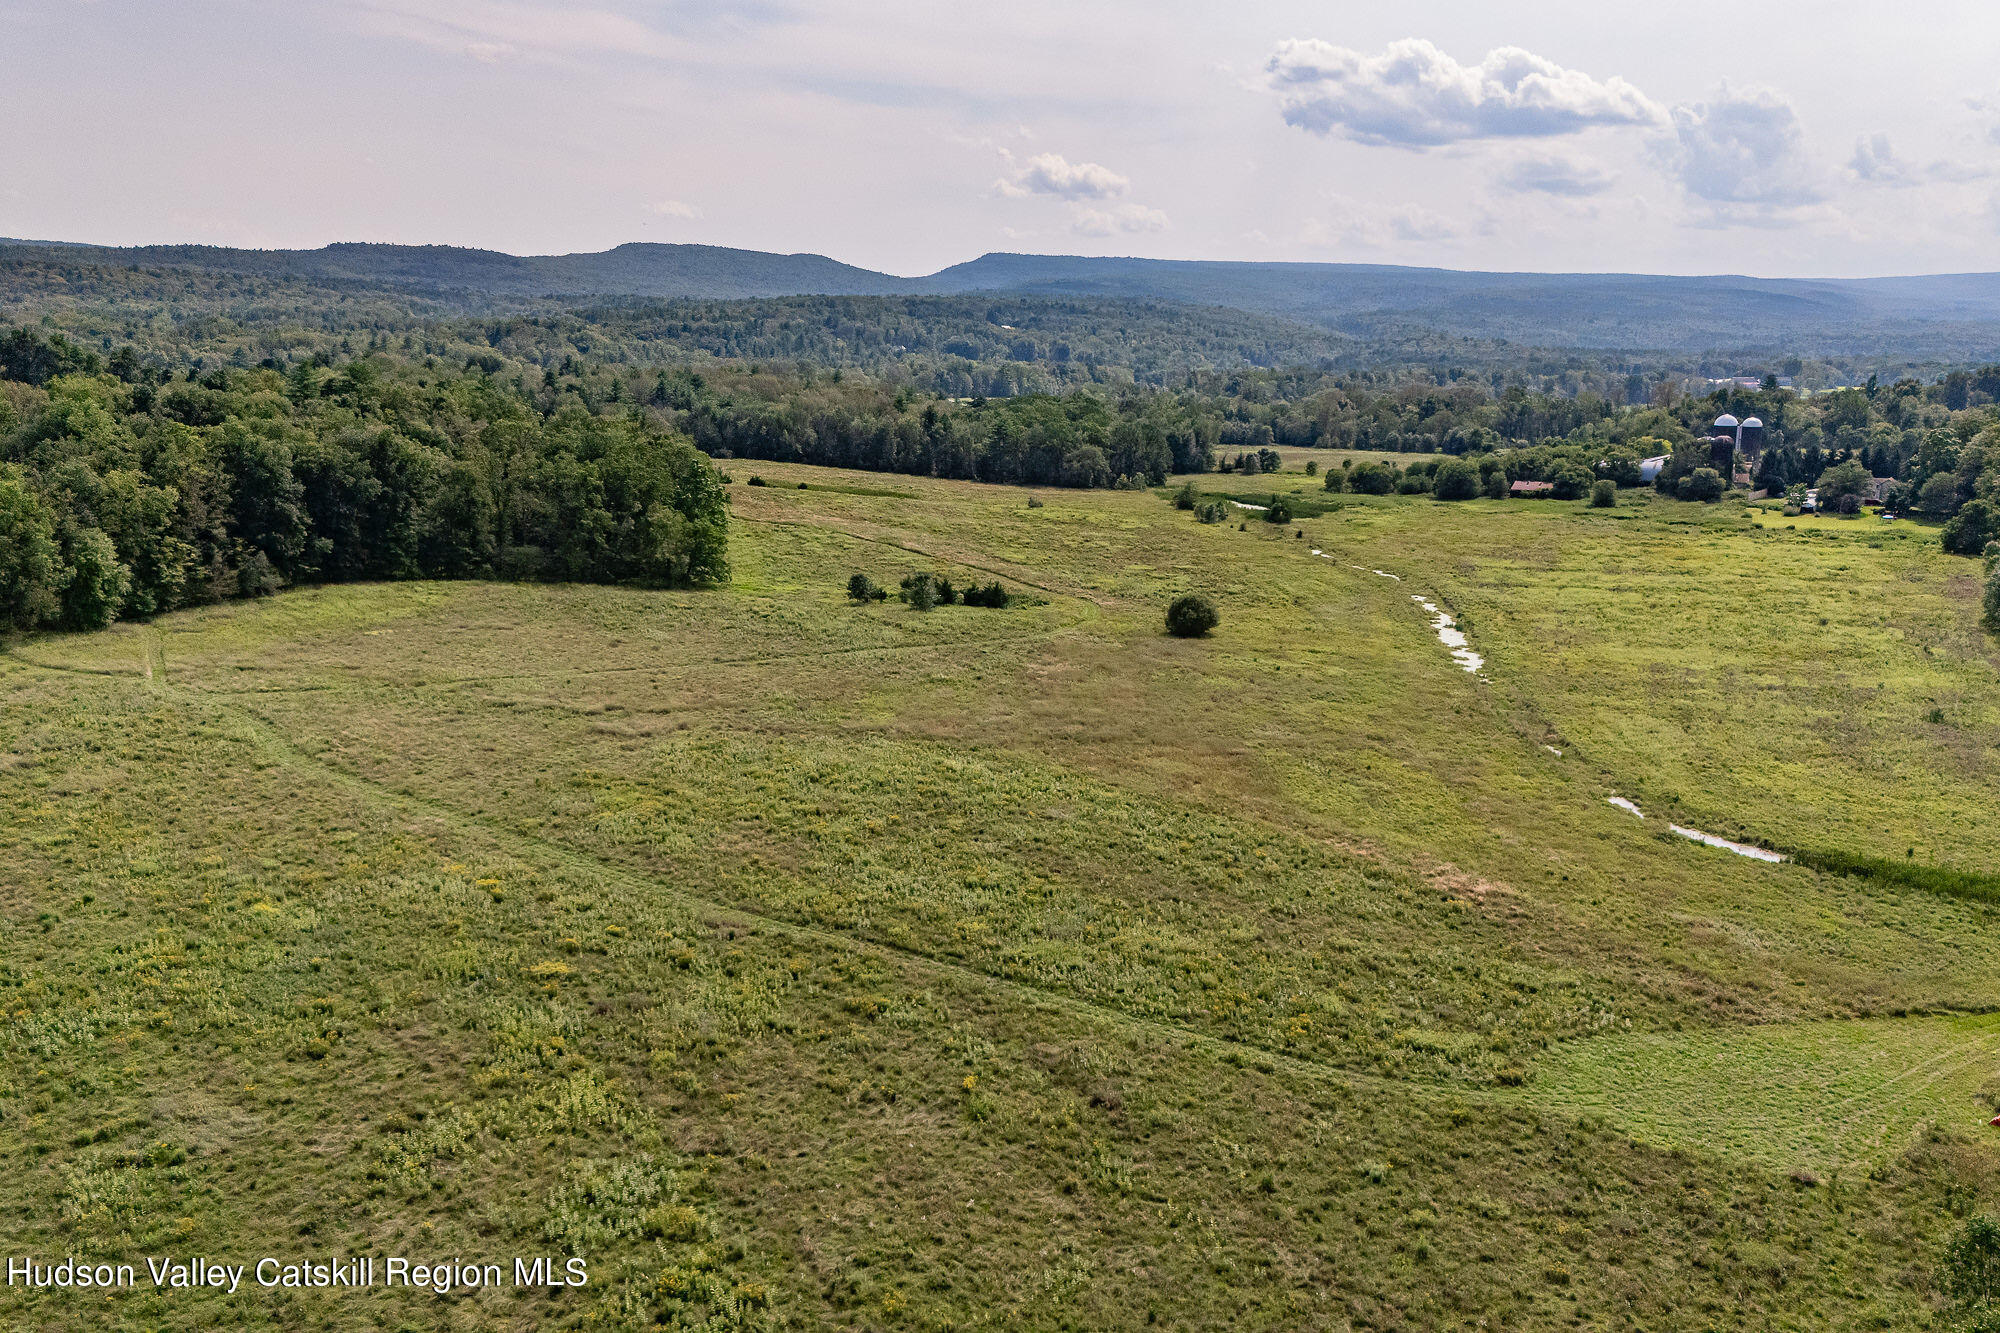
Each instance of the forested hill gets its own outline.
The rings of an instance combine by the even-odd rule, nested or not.
[[[1675,350],[1765,349],[1805,355],[1890,353],[1975,360],[2000,343],[2000,273],[1857,280],[1766,279],[1731,275],[1687,277],[1637,274],[1501,273],[1382,265],[1158,260],[990,254],[929,277],[933,289],[1155,299],[1224,306],[1314,322],[1365,339],[1425,329],[1551,347]]]
[[[1991,361],[2000,344],[2000,273],[1852,280],[1761,279],[1752,277],[1502,273],[1355,264],[1232,262],[993,254],[925,276],[898,277],[811,254],[778,254],[702,245],[628,244],[600,253],[526,257],[458,247],[337,243],[317,250],[261,251],[198,246],[105,247],[0,240],[0,280],[12,268],[53,263],[80,268],[191,272],[421,297],[462,313],[482,313],[535,301],[630,297],[724,299],[810,295],[942,295],[982,293],[1151,301],[1224,308],[1304,322],[1365,340],[1441,334],[1554,348],[1758,352],[1790,356],[1894,356],[1968,363]]]
[[[809,294],[880,294],[912,291],[912,282],[809,254],[786,255],[713,246],[629,243],[604,252],[550,256],[522,256],[454,246],[340,243],[313,250],[245,250],[193,245],[162,245],[122,248],[61,244],[57,258],[70,263],[162,269],[188,269],[244,276],[393,287],[429,293],[456,293],[489,298],[533,299],[548,296],[617,296],[738,298]],[[0,240],[0,261],[51,248],[49,243]]]

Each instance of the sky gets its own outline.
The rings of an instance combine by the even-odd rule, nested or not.
[[[696,242],[828,256],[900,274],[926,273],[989,251],[1416,264],[1479,269],[1845,276],[2000,269],[2000,6],[1967,2],[1850,3],[1401,0],[1398,4],[1031,0],[985,5],[889,0],[175,0],[0,0],[0,236],[126,244],[189,242],[288,249],[352,240],[470,245],[523,253],[590,252],[628,241]]]

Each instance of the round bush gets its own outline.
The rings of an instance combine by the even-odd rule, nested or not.
[[[1718,471],[1708,468],[1697,468],[1680,482],[1679,498],[1686,500],[1707,503],[1719,500],[1726,490],[1727,484]]]
[[[1593,484],[1589,501],[1592,507],[1610,508],[1616,505],[1616,484],[1610,479],[1602,479]]]
[[[1441,500],[1455,501],[1475,498],[1480,492],[1480,479],[1476,466],[1462,459],[1454,458],[1443,463],[1436,469],[1434,486],[1436,497]]]
[[[1193,593],[1176,598],[1168,608],[1166,615],[1166,627],[1169,633],[1177,637],[1191,638],[1204,636],[1219,623],[1219,615],[1213,604],[1205,597]]]

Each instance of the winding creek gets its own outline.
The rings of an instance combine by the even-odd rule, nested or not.
[[[1780,863],[1789,859],[1786,855],[1772,850],[1738,842],[1686,826],[1670,823],[1668,827],[1675,834],[1711,847],[1768,863]],[[1609,803],[1643,820],[1647,817],[1635,803],[1621,796],[1607,797]]]
[[[1424,594],[1412,593],[1410,599],[1432,618],[1430,623],[1433,632],[1462,670],[1470,674],[1481,673],[1486,663],[1484,656],[1472,648],[1467,635],[1452,615]],[[1710,847],[1768,863],[1779,863],[1790,859],[1782,853],[1732,840],[1694,828],[1671,823],[1667,826],[1674,834]],[[1647,817],[1638,805],[1625,797],[1613,795],[1607,798],[1608,803],[1642,820]],[[1386,571],[1349,563],[1348,568],[1400,582],[1402,576]],[[1331,560],[1335,558],[1317,547],[1310,552],[1313,557]],[[1562,751],[1546,744],[1543,748],[1560,758]],[[1479,680],[1488,681],[1488,677],[1480,675]]]

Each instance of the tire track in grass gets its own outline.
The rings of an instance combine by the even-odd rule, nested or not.
[[[428,816],[457,831],[471,830],[496,840],[508,852],[528,862],[552,863],[620,885],[672,898],[705,915],[950,976],[1049,1009],[1142,1033],[1175,1047],[1198,1050],[1269,1073],[1278,1071],[1363,1092],[1498,1101],[1491,1089],[1414,1079],[1396,1079],[1342,1068],[1256,1044],[1144,1016],[954,962],[896,944],[800,923],[693,893],[657,877],[621,866],[563,843],[522,832],[492,818],[466,812],[439,801],[394,788],[306,753],[270,722],[245,707],[207,696],[210,708],[237,724],[240,736],[270,762],[385,805]]]
[[[273,763],[378,803],[428,817],[453,830],[482,833],[527,862],[556,865],[633,889],[673,898],[701,914],[959,979],[1039,1007],[1148,1036],[1173,1048],[1201,1051],[1223,1060],[1361,1092],[1465,1101],[1625,1120],[1615,1107],[1565,1105],[1519,1091],[1424,1079],[1400,1079],[1349,1069],[1114,1007],[937,957],[912,948],[797,922],[706,897],[559,842],[519,831],[494,818],[473,814],[345,769],[306,752],[275,725],[226,695],[254,692],[169,687],[163,640],[148,626],[138,670],[55,665],[8,650],[8,656],[34,669],[143,680],[149,689],[194,703],[233,721],[242,738]],[[1955,1046],[1827,1106],[1822,1122],[1848,1107],[1880,1107],[1895,1091],[1929,1088],[1995,1056],[2000,1033],[1969,1050]],[[925,644],[834,651],[855,653],[919,651],[952,644]],[[1877,1148],[1891,1127],[1886,1116],[1875,1114],[1876,1130],[1866,1141]],[[1757,1030],[1721,1028],[1722,1040],[1756,1040]],[[1643,1077],[1623,1085],[1636,1103],[1646,1094]],[[810,652],[739,659],[748,662],[828,655]],[[1705,1151],[1728,1160],[1743,1154],[1717,1143]],[[989,643],[1031,639],[1039,634],[998,636]],[[1752,1116],[1749,1123],[1770,1125],[1768,1117]],[[900,543],[876,542],[926,555]],[[1814,1024],[1787,1024],[1793,1032]],[[1074,627],[1073,622],[1041,634]]]
[[[868,536],[829,522],[734,515],[740,521],[776,527],[799,527],[846,537],[851,540],[888,547],[935,560],[948,562],[1010,580],[1057,596],[1079,601],[1100,608],[1112,605],[1110,601],[1063,589],[1024,577],[1013,569],[1000,569],[976,563],[961,556],[937,553],[888,537]]]
[[[632,889],[670,897],[711,919],[739,924],[944,975],[1051,1010],[1144,1035],[1175,1049],[1192,1050],[1267,1073],[1280,1072],[1357,1092],[1550,1112],[1569,1117],[1596,1116],[1645,1137],[1650,1133],[1615,1106],[1581,1106],[1535,1095],[1534,1089],[1504,1089],[1418,1078],[1401,1079],[1354,1070],[1143,1015],[944,959],[902,945],[801,923],[702,895],[555,840],[520,831],[492,817],[473,814],[347,770],[299,749],[281,730],[246,707],[218,701],[210,705],[241,725],[245,738],[268,760],[380,803],[433,818],[449,828],[485,835],[525,862],[555,865]],[[1905,1080],[1928,1074],[1916,1087],[1928,1088],[1992,1057],[2000,1048],[1999,1032],[1974,1049],[1951,1048],[1828,1107],[1828,1116],[1846,1106],[1880,1107]],[[1774,1165],[1772,1159],[1730,1145],[1729,1121],[1717,1123],[1715,1141],[1700,1144],[1701,1151],[1715,1159]],[[1764,1034],[1756,1026],[1716,1029],[1723,1042],[1757,1042]],[[1891,1117],[1878,1113],[1866,1142],[1876,1152],[1894,1126]],[[1633,1105],[1642,1104],[1649,1092],[1642,1078],[1623,1085]],[[1818,1023],[1774,1025],[1788,1032],[1807,1032]],[[1768,1116],[1751,1116],[1748,1126],[1773,1126]],[[1812,1149],[1793,1142],[1787,1148],[1800,1154]]]

